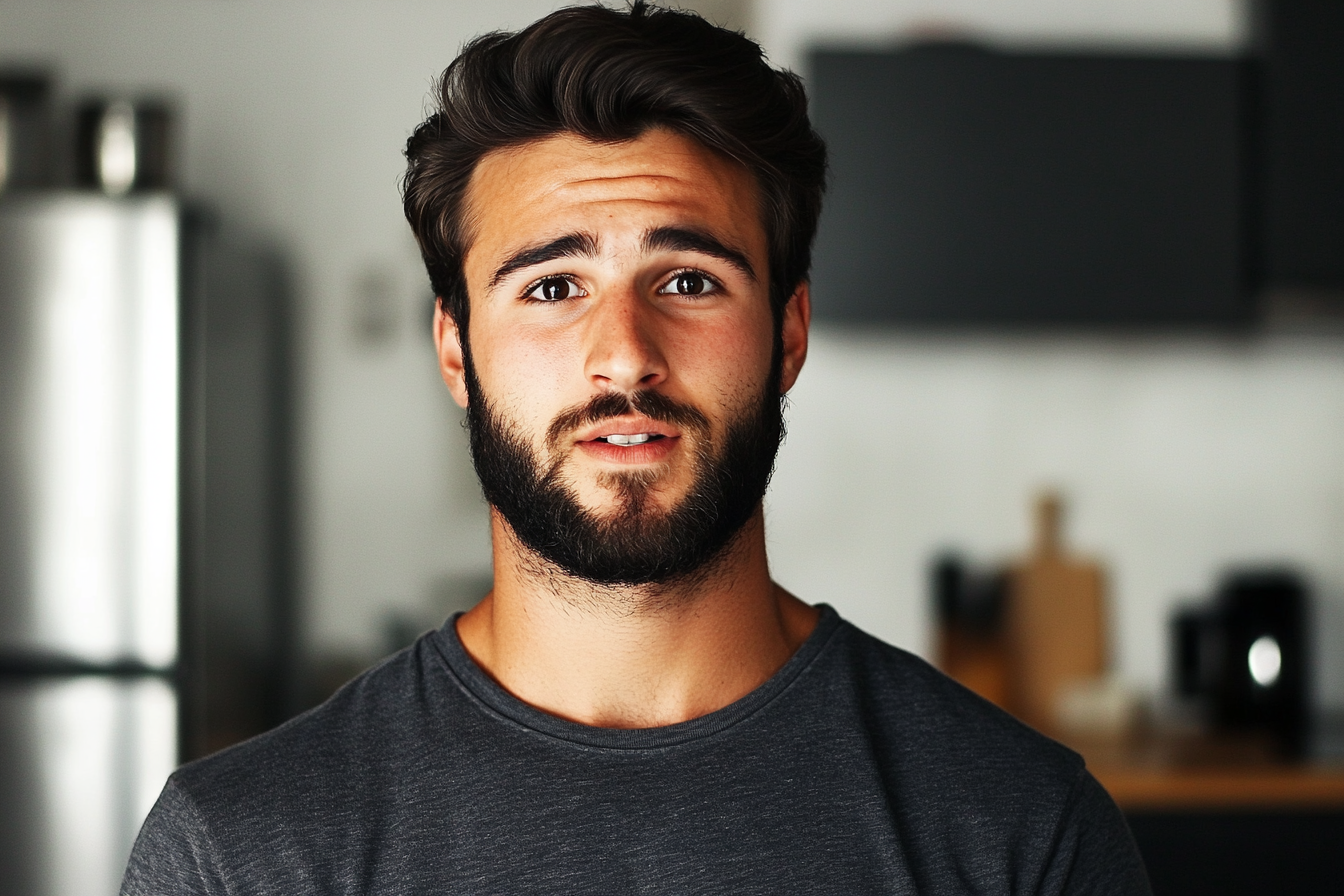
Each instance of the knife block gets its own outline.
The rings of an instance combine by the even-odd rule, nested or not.
[[[938,622],[937,664],[942,671],[977,694],[1005,709],[1009,708],[1008,681],[1008,661],[1002,621],[1004,597],[1003,576],[997,571],[990,573],[970,568],[956,554],[946,554],[935,563],[931,582]]]

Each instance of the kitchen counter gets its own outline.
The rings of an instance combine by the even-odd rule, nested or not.
[[[1251,735],[1218,735],[1190,730],[1157,730],[1149,728],[1121,737],[1080,736],[1075,734],[1056,734],[1058,739],[1084,756],[1088,767],[1124,811],[1261,810],[1344,810],[1344,761],[1315,759],[1290,760],[1279,757],[1269,739]]]

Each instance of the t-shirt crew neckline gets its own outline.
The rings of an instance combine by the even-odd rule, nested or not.
[[[454,614],[431,638],[439,654],[463,690],[494,712],[523,727],[550,737],[587,747],[616,750],[647,750],[674,746],[708,737],[736,725],[763,708],[788,689],[819,655],[841,625],[841,619],[833,608],[819,603],[820,617],[812,633],[787,662],[769,679],[750,693],[725,707],[701,717],[668,726],[640,729],[618,729],[590,726],[553,716],[522,701],[504,689],[469,656],[457,635],[456,622],[460,614]]]

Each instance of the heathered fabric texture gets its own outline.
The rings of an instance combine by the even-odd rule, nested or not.
[[[796,655],[763,686],[727,708],[687,723],[647,730],[599,729],[559,720],[519,702],[492,681],[464,652],[451,622],[347,685],[326,704],[263,736],[184,767],[172,776],[140,835],[123,884],[123,894],[284,894],[718,894],[1148,894],[1145,873],[1123,819],[1077,755],[1033,732],[914,657],[867,636],[825,607],[818,628]]]

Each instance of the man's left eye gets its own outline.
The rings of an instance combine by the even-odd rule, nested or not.
[[[671,294],[695,296],[711,293],[718,289],[718,285],[707,276],[695,271],[684,271],[673,276],[658,292],[662,294]]]

